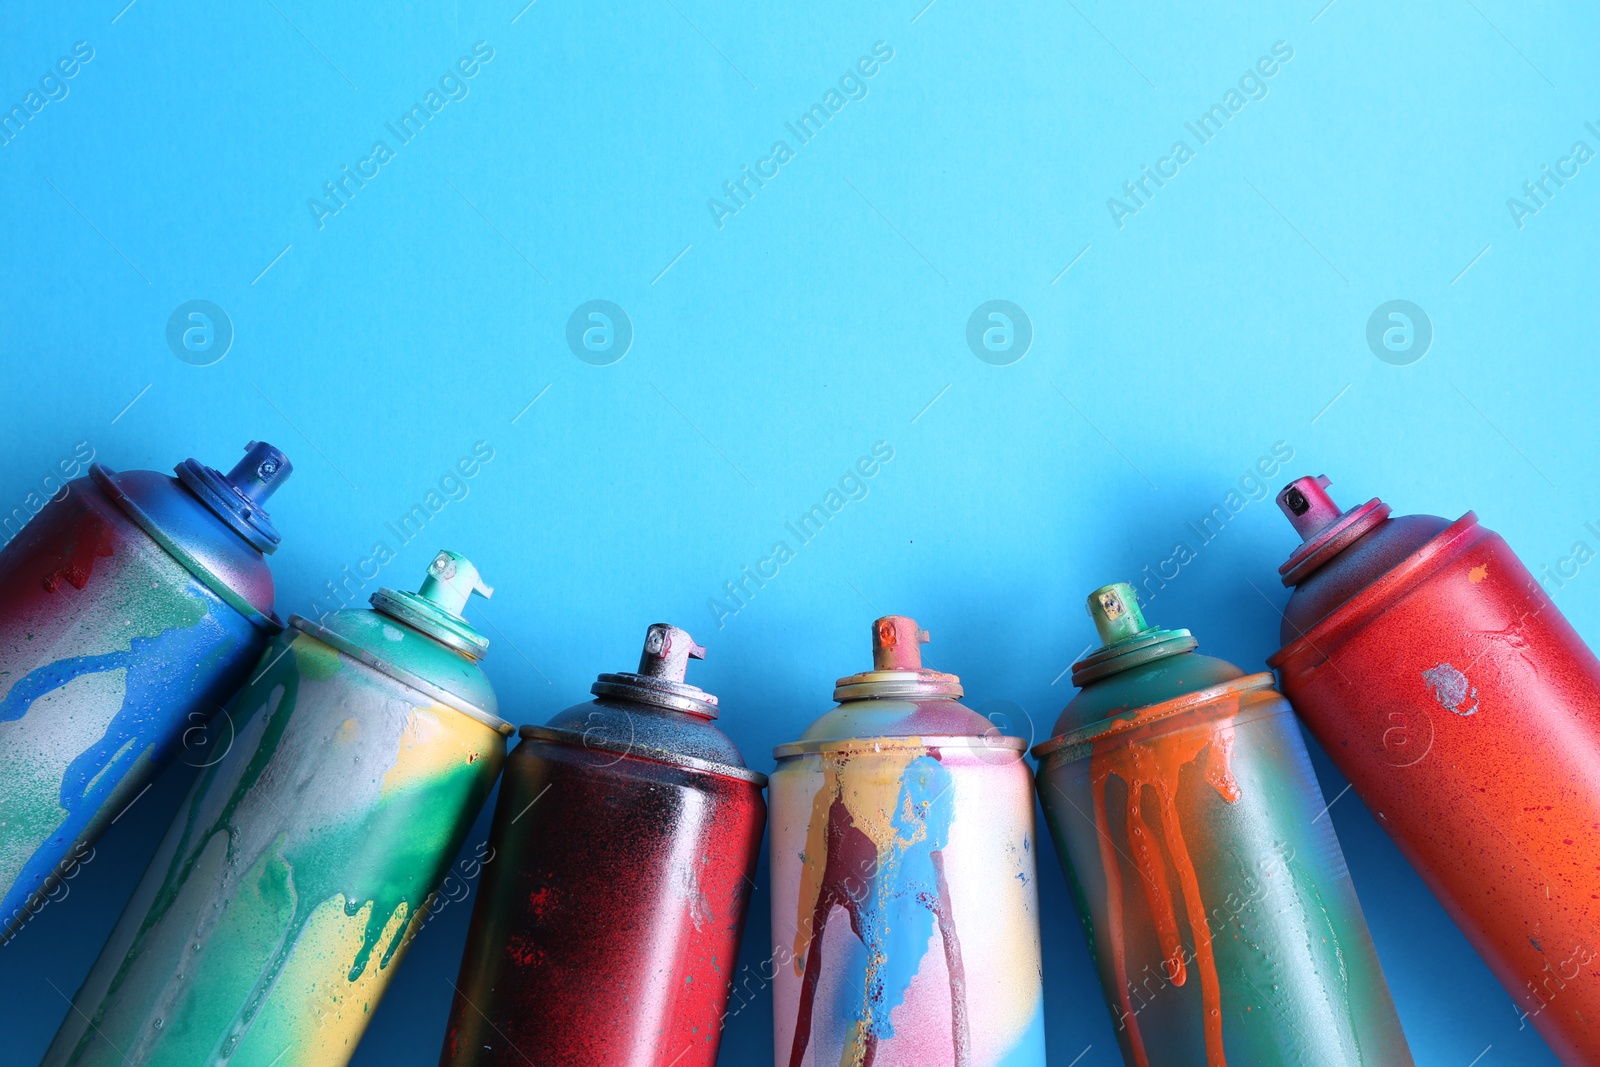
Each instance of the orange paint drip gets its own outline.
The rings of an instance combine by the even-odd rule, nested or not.
[[[1097,783],[1093,790],[1094,820],[1097,828],[1102,867],[1106,875],[1108,920],[1111,928],[1110,946],[1122,1013],[1121,1021],[1127,1027],[1130,1045],[1138,1067],[1148,1067],[1148,1059],[1132,1006],[1126,966],[1126,948],[1123,936],[1123,908],[1121,875],[1114,844],[1106,830],[1107,822],[1103,785]]]
[[[1187,982],[1187,953],[1179,935],[1175,904],[1164,864],[1143,812],[1146,788],[1153,794],[1168,856],[1177,875],[1194,943],[1194,954],[1200,977],[1208,1067],[1227,1067],[1223,1046],[1220,991],[1206,910],[1176,807],[1181,768],[1205,754],[1204,779],[1226,802],[1233,803],[1242,795],[1229,765],[1234,738],[1231,714],[1200,726],[1131,738],[1124,731],[1094,741],[1090,772],[1096,827],[1101,840],[1102,864],[1106,874],[1109,932],[1116,976],[1130,1038],[1130,1046],[1137,1067],[1150,1067],[1130,1001],[1126,971],[1126,944],[1120,866],[1109,832],[1106,798],[1107,783],[1113,775],[1123,780],[1128,790],[1127,833],[1134,853],[1131,858],[1144,883],[1144,897],[1165,958],[1168,979],[1178,987]]]
[[[1127,831],[1135,863],[1144,884],[1144,892],[1151,918],[1164,954],[1168,979],[1176,986],[1183,986],[1187,979],[1185,952],[1179,933],[1177,919],[1165,866],[1160,857],[1156,843],[1142,814],[1142,789],[1133,783],[1153,780],[1159,776],[1152,753],[1141,746],[1131,746],[1125,751],[1132,775],[1127,778],[1129,789],[1127,815]],[[1166,821],[1163,803],[1159,816],[1165,826]]]

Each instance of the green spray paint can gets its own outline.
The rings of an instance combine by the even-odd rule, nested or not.
[[[1052,739],[1035,747],[1038,793],[1071,882],[1127,1067],[1305,1067],[1409,1067],[1412,1060],[1298,727],[1269,673],[1246,674],[1228,662],[1199,654],[1191,632],[1147,626],[1129,584],[1120,583],[1095,590],[1087,603],[1104,645],[1073,665],[1073,682],[1082,688],[1057,721]]]
[[[489,644],[459,615],[471,593],[491,594],[465,558],[441,551],[417,594],[385,588],[371,598],[375,610],[340,610],[316,622],[297,616],[272,644],[230,710],[236,739],[225,757],[202,772],[45,1057],[47,1067],[118,1067],[126,1063],[246,1067],[338,1067],[347,1061],[499,772],[511,726],[498,717],[494,692],[477,664]]]

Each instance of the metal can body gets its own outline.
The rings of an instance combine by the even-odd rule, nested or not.
[[[1273,1067],[1320,1063],[1353,1067],[1395,1067],[1413,1062],[1291,708],[1266,675],[1256,673],[1148,706],[1081,741],[1069,735],[1039,749],[1038,793],[1075,893],[1125,1061],[1132,1067],[1230,1064]]]
[[[227,756],[202,773],[44,1059],[46,1065],[227,1064],[233,1067],[337,1067],[347,1062],[401,956],[498,773],[504,754],[503,733],[432,688],[427,692],[313,635],[297,620],[263,655],[261,669],[232,706],[236,739]],[[386,622],[394,642],[428,640]]]
[[[1596,866],[1596,828],[1600,826],[1600,664],[1502,539],[1484,528],[1469,513],[1355,594],[1268,660],[1279,671],[1285,693],[1330,755],[1556,1053],[1569,1064],[1600,1063],[1600,870]]]
[[[178,749],[185,730],[202,726],[235,691],[273,633],[282,628],[275,619],[224,599],[152,537],[103,488],[97,475],[73,481],[64,494],[46,506],[0,554],[0,777],[0,936],[12,935],[25,923],[53,872],[72,861],[145,786]]]
[[[889,736],[783,745],[770,785],[775,1049],[778,1067],[1036,1067],[1045,1061],[1030,773],[1021,757],[1021,738],[1010,748],[978,736]]]
[[[711,1067],[715,1063],[765,820],[760,775],[702,761],[586,744],[581,733],[524,726],[523,740],[508,759],[490,842],[495,851],[476,902],[441,1060],[445,1067],[580,1063],[586,1067]]]

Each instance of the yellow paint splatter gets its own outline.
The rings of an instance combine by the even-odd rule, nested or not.
[[[1471,583],[1476,584],[1480,583],[1486,579],[1488,575],[1488,567],[1486,563],[1473,568],[1469,572],[1469,579]]]
[[[497,750],[503,750],[503,742],[499,735],[471,717],[442,704],[435,703],[430,706],[418,706],[411,709],[394,765],[385,773],[381,791],[386,796],[397,790],[451,771],[465,762],[471,764]]]
[[[319,951],[293,953],[278,980],[272,997],[231,1058],[234,1064],[268,1064],[272,1067],[341,1067],[349,1061],[369,1019],[371,1008],[381,997],[405,949],[398,951],[386,969],[376,965],[389,944],[404,933],[411,915],[403,902],[385,927],[371,955],[372,962],[354,983],[346,975],[362,946],[373,905],[368,901],[352,916],[346,909],[346,901],[341,895],[316,907],[300,939],[300,945],[318,946]]]

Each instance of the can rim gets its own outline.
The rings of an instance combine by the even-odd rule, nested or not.
[[[1392,509],[1379,498],[1373,498],[1366,503],[1347,512],[1311,540],[1301,544],[1278,569],[1282,584],[1292,589],[1330,559],[1380,524],[1391,515]]]
[[[1361,629],[1378,609],[1380,602],[1387,599],[1398,589],[1419,581],[1434,569],[1444,565],[1458,553],[1453,551],[1477,534],[1483,537],[1497,537],[1494,532],[1483,527],[1474,512],[1469,511],[1319,620],[1307,631],[1269,656],[1265,662],[1270,668],[1281,671],[1289,661],[1302,657],[1309,651],[1322,658],[1317,662],[1330,661],[1331,654],[1322,650],[1317,644],[1334,631]]]
[[[523,740],[538,740],[591,750],[598,750],[658,763],[680,766],[688,769],[743,781],[762,787],[766,786],[768,780],[766,775],[749,768],[702,759],[639,743],[622,744],[602,739],[592,739],[585,735],[559,728],[529,724],[521,727],[515,732]]]
[[[474,719],[497,732],[503,737],[510,737],[515,731],[510,723],[496,715],[475,705],[421,677],[370,653],[318,623],[297,614],[292,614],[288,625],[332,647],[337,651],[445,705]]]
[[[1035,746],[1030,754],[1042,762],[1062,749],[1082,744],[1106,736],[1144,727],[1211,703],[1230,694],[1242,694],[1262,690],[1276,691],[1274,675],[1267,670],[1233,679],[1156,703],[1134,707],[1118,714],[1056,736]],[[1291,710],[1285,700],[1284,712]]]
[[[774,748],[773,753],[775,760],[825,751],[837,752],[876,751],[903,749],[979,749],[986,751],[1007,750],[1023,753],[1027,750],[1027,742],[1024,738],[1011,735],[916,735],[820,739],[787,743]]]

